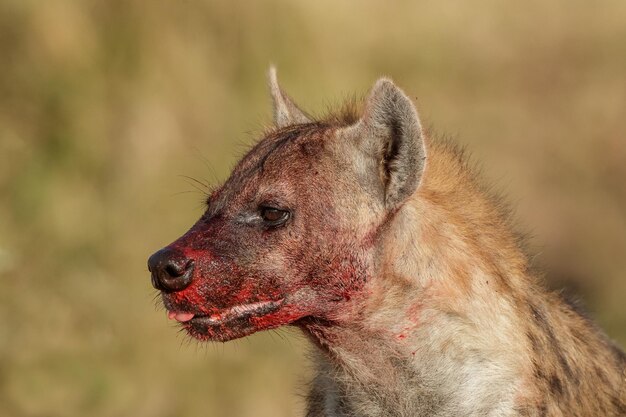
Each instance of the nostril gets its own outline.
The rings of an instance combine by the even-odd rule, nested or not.
[[[173,261],[166,265],[165,271],[168,275],[172,277],[179,277],[185,274],[189,269],[193,267],[193,260],[187,260],[183,267],[181,266],[182,262],[177,262]]]
[[[165,268],[165,271],[169,276],[173,277],[177,277],[183,275],[184,271],[177,265],[173,263],[169,263]]]

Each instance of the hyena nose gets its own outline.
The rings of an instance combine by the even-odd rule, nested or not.
[[[165,248],[158,251],[151,256],[148,261],[148,268],[151,273],[152,284],[156,289],[168,292],[179,291],[188,287],[192,280],[194,265],[194,261],[188,258],[178,251],[169,248]]]

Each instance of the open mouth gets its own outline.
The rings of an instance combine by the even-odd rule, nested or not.
[[[261,317],[277,311],[285,301],[282,299],[277,301],[265,301],[239,305],[234,306],[214,314],[197,314],[186,312],[168,311],[168,318],[180,322],[186,327],[196,330],[220,327],[231,324],[241,323],[253,317]]]

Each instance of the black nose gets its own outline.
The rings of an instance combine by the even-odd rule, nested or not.
[[[151,273],[152,284],[156,289],[168,292],[179,291],[188,287],[192,280],[194,265],[194,261],[188,258],[178,251],[172,249],[166,248],[158,251],[151,256],[148,261],[148,268]]]

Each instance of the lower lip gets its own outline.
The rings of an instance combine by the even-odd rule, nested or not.
[[[223,324],[233,320],[248,316],[262,316],[276,311],[283,303],[285,299],[281,299],[276,301],[266,301],[234,306],[219,313],[210,315],[194,315],[190,313],[181,313],[169,312],[168,317],[175,319],[181,323],[200,324],[208,326],[214,326]]]

